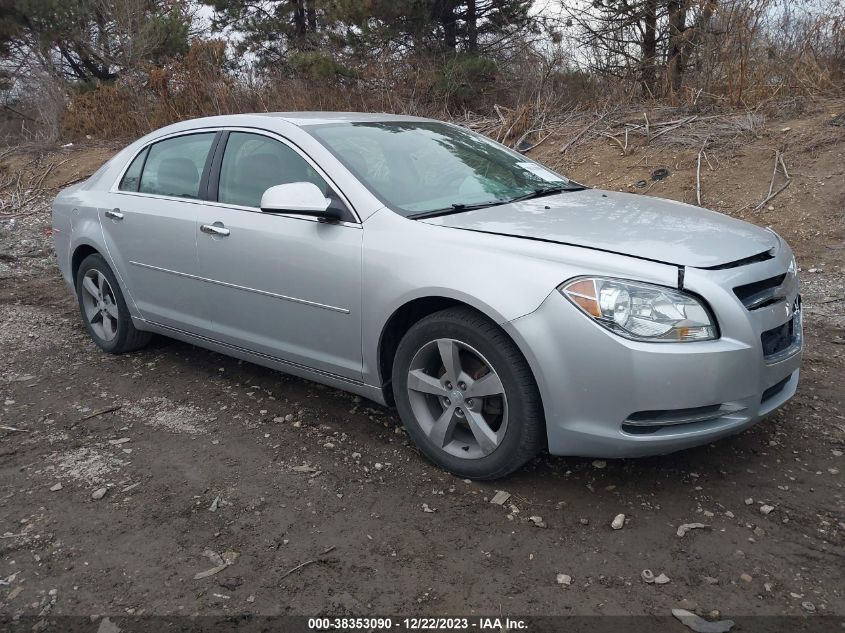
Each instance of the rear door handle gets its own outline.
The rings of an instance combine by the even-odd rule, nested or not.
[[[201,225],[200,230],[204,233],[216,236],[230,236],[230,230],[224,227],[221,222],[216,222],[213,224],[207,224]]]
[[[116,209],[106,210],[104,213],[105,216],[111,219],[120,221],[124,218],[124,214],[120,210],[119,208],[114,208]]]

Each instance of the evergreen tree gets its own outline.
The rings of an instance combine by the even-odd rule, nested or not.
[[[162,0],[78,0],[74,2],[63,0],[5,0],[0,6],[0,53],[5,59],[16,58],[24,60],[35,55],[67,77],[82,80],[113,80],[123,70],[146,61],[156,63],[168,56],[183,53],[188,47],[189,16],[181,2]]]

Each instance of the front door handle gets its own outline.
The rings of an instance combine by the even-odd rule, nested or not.
[[[221,222],[216,222],[212,224],[207,224],[201,225],[200,230],[204,233],[216,236],[230,236],[230,230],[224,227]]]
[[[124,215],[119,208],[114,208],[116,209],[106,210],[104,213],[105,216],[111,219],[119,221],[123,219]]]

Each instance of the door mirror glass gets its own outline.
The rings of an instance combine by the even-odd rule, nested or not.
[[[295,183],[282,184],[271,187],[264,192],[261,199],[260,207],[263,212],[276,212],[293,213],[336,220],[340,219],[340,211],[331,207],[331,200],[325,197],[318,187],[314,184],[309,182],[293,182]]]

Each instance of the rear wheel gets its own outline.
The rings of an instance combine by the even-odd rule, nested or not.
[[[83,260],[77,272],[76,281],[77,296],[82,317],[90,336],[99,347],[107,352],[117,354],[135,350],[147,344],[151,337],[150,333],[137,330],[133,324],[121,290],[114,274],[102,256],[98,254],[91,254]]]
[[[397,407],[406,428],[421,451],[435,463],[460,476],[481,479],[491,479],[507,475],[537,454],[543,444],[544,424],[539,394],[530,369],[517,347],[499,327],[475,311],[465,308],[451,308],[422,319],[409,330],[398,347],[393,368],[392,384]]]

